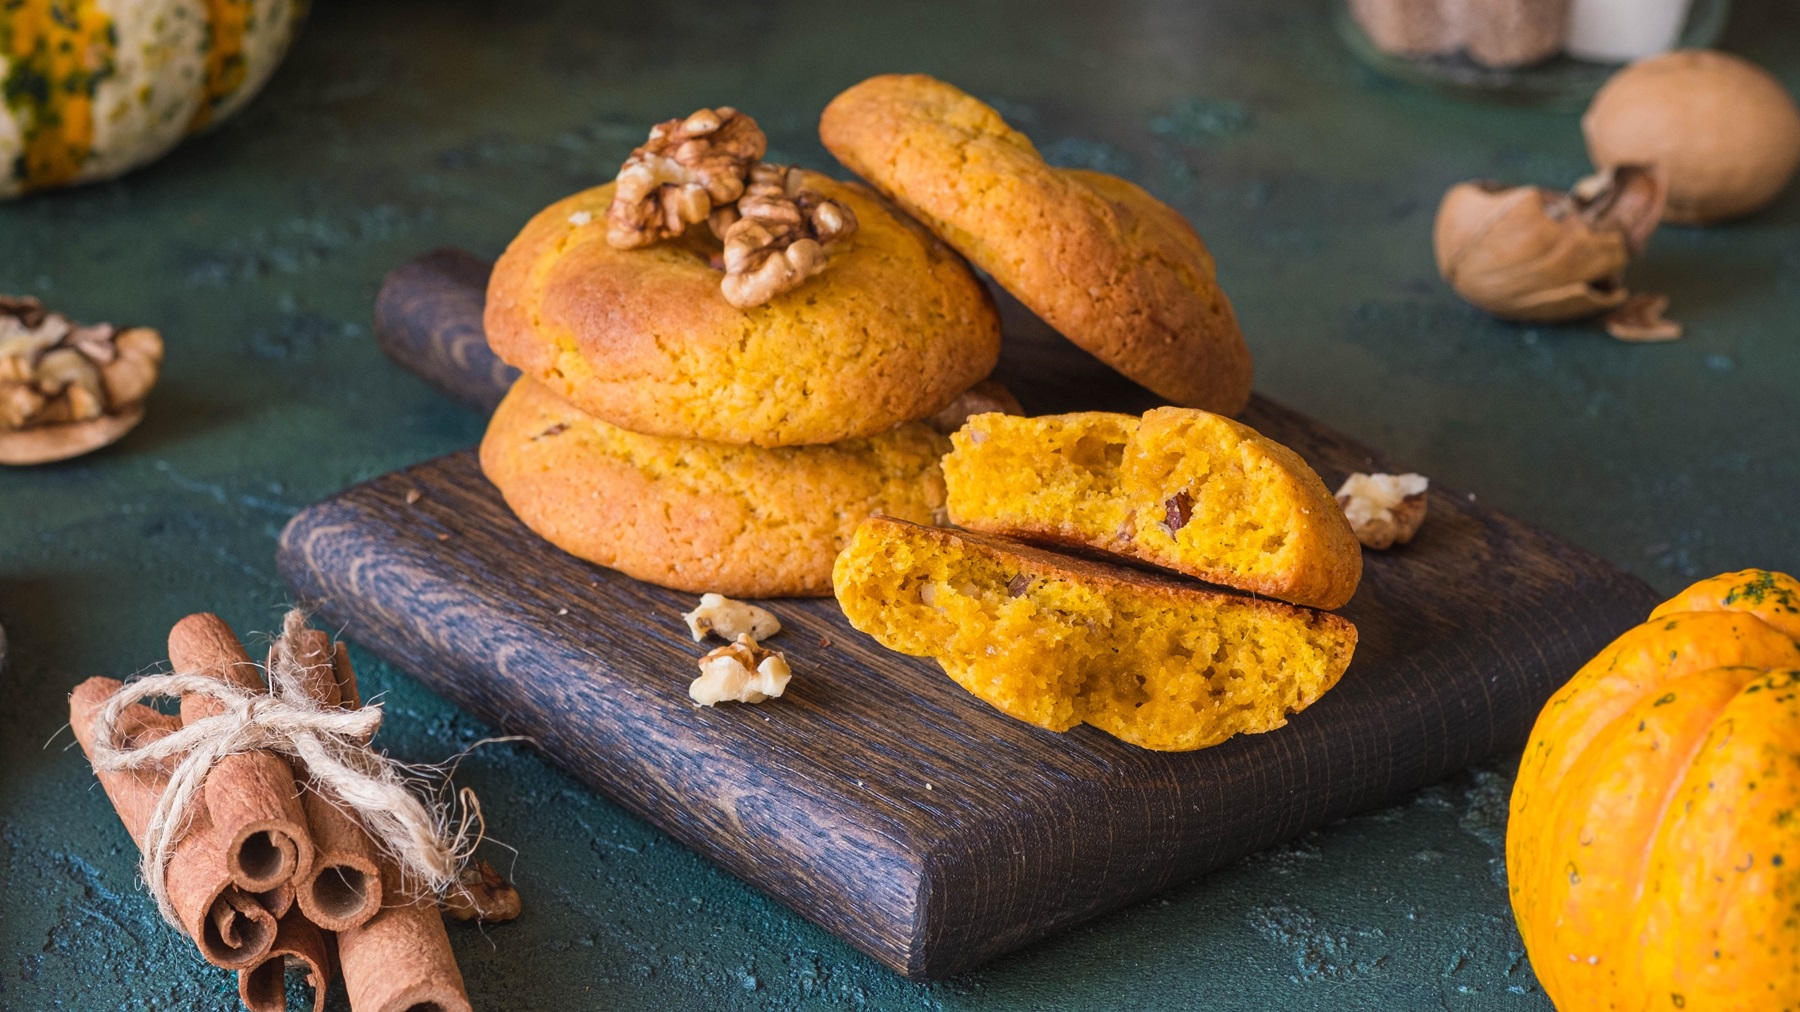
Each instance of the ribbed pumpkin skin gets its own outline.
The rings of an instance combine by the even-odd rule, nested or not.
[[[1512,794],[1506,862],[1514,911],[1538,978],[1561,1011],[1666,1009],[1800,1011],[1800,582],[1782,574],[1751,570],[1704,580],[1671,599],[1601,652],[1552,697],[1536,721]]]
[[[186,136],[224,119],[246,103],[274,72],[305,13],[305,0],[9,0],[0,6],[0,200],[36,190],[113,177],[161,156]]]

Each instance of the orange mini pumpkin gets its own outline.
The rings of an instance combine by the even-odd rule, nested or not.
[[[1610,644],[1552,697],[1534,726],[1512,794],[1506,858],[1514,911],[1538,978],[1561,1011],[1666,1009],[1800,1009],[1800,582],[1785,574],[1748,570],[1701,581],[1657,608],[1647,621]]]

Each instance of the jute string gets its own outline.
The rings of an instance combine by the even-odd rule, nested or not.
[[[354,814],[377,845],[399,866],[403,880],[440,895],[451,889],[480,838],[480,812],[472,791],[459,794],[461,814],[453,816],[446,803],[424,801],[410,785],[424,781],[419,771],[369,747],[383,716],[379,703],[348,710],[320,703],[307,692],[305,671],[284,636],[272,653],[267,694],[204,675],[181,672],[147,676],[131,681],[111,696],[95,718],[93,766],[98,770],[166,770],[170,781],[153,810],[142,843],[141,876],[166,920],[179,924],[168,894],[166,871],[173,849],[191,823],[207,773],[227,755],[266,750],[302,762],[311,787]],[[131,747],[119,744],[118,725],[126,709],[136,703],[191,694],[217,700],[224,710],[154,741]]]

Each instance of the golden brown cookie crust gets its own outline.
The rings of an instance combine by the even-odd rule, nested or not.
[[[869,436],[938,411],[991,371],[999,351],[999,324],[990,296],[960,257],[863,186],[807,172],[806,185],[851,208],[861,227],[833,251],[824,273],[761,306],[741,310],[727,303],[719,289],[722,272],[708,264],[708,250],[697,237],[630,251],[611,248],[605,238],[611,183],[565,198],[534,217],[499,259],[490,282],[484,326],[497,355],[595,417],[639,433],[769,447],[827,443]]]
[[[1229,302],[1217,284],[1213,259],[1185,218],[1132,183],[1103,173],[1049,167],[1024,135],[1008,126],[996,111],[951,85],[924,75],[885,75],[866,80],[836,97],[824,112],[819,131],[826,147],[843,163],[926,224],[1061,333],[1146,388],[1181,405],[1234,415],[1246,405],[1251,387],[1252,364]]]
[[[479,451],[483,471],[525,525],[568,553],[655,584],[694,593],[716,592],[739,597],[829,596],[834,559],[861,520],[878,512],[931,524],[942,508],[944,494],[939,462],[949,440],[919,422],[874,437],[825,446],[768,449],[640,435],[592,418],[529,379],[520,379],[495,412]]]

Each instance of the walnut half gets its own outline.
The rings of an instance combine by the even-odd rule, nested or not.
[[[160,334],[149,327],[118,330],[110,324],[77,325],[60,313],[49,312],[35,299],[0,296],[0,464],[25,465],[68,459],[112,443],[132,428],[143,417],[143,401],[158,378],[164,350]]]
[[[739,217],[723,231],[725,275],[721,288],[728,302],[742,309],[762,304],[825,269],[828,247],[855,234],[858,224],[851,209],[804,186],[804,174],[797,168],[761,163],[752,169],[748,185],[735,210]],[[721,222],[715,218],[715,230]]]
[[[673,119],[654,126],[646,143],[634,149],[620,170],[607,216],[607,241],[613,248],[635,249],[684,234],[688,227],[708,220],[715,208],[739,200],[752,168],[766,151],[767,138],[752,118],[730,107],[699,110],[684,119]]]
[[[756,704],[782,695],[791,677],[791,670],[782,654],[762,647],[747,634],[742,634],[730,645],[718,648],[700,658],[698,662],[701,675],[690,684],[689,695],[700,706],[713,706],[725,700]]]
[[[695,642],[702,642],[709,633],[729,641],[746,634],[754,640],[760,641],[778,634],[782,627],[776,616],[761,607],[732,599],[716,593],[705,593],[694,611],[682,614]]]
[[[1407,543],[1413,538],[1426,516],[1428,479],[1416,473],[1398,475],[1356,473],[1348,477],[1335,495],[1360,543],[1370,549],[1386,549],[1397,543]]]

